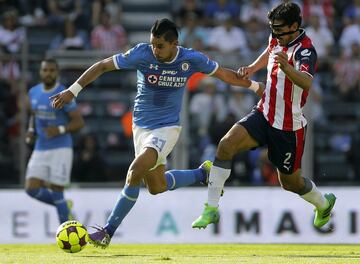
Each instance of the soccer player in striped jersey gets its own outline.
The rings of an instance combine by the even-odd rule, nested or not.
[[[133,133],[135,152],[135,158],[129,168],[125,185],[113,210],[104,228],[99,228],[96,232],[89,234],[90,242],[96,246],[104,248],[108,246],[111,238],[122,221],[134,205],[138,197],[141,183],[143,180],[151,194],[156,194],[186,186],[198,182],[207,182],[211,161],[206,161],[198,169],[190,170],[165,170],[166,159],[172,150],[177,141],[181,130],[179,113],[180,113],[183,95],[187,80],[194,73],[201,72],[215,77],[232,85],[248,87],[258,93],[262,92],[263,88],[259,83],[241,78],[237,72],[223,67],[200,52],[178,46],[178,31],[175,24],[167,19],[156,20],[151,29],[150,43],[140,43],[125,53],[121,53],[96,63],[86,70],[75,83],[64,92],[52,97],[54,108],[61,108],[73,99],[81,89],[93,81],[105,72],[122,69],[137,69],[137,93],[133,113]]]
[[[267,67],[267,78],[265,90],[259,102],[252,112],[234,125],[222,139],[218,146],[215,160],[210,172],[208,188],[208,199],[203,212],[192,224],[192,228],[206,228],[208,224],[219,222],[218,206],[221,192],[227,179],[230,175],[231,162],[234,155],[241,151],[246,151],[261,146],[267,145],[269,160],[277,167],[279,180],[283,189],[296,193],[302,198],[315,206],[314,226],[319,228],[329,221],[331,211],[335,203],[336,197],[331,193],[323,195],[309,178],[301,177],[301,160],[303,152],[307,122],[302,112],[314,75],[316,64],[317,55],[310,39],[306,36],[305,32],[301,27],[301,12],[299,6],[294,3],[287,2],[274,7],[268,14],[269,23],[272,31],[267,49],[250,65],[239,69],[240,76],[247,77],[262,68]]]

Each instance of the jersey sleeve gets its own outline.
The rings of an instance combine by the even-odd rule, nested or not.
[[[194,51],[194,53],[192,57],[195,71],[204,73],[205,74],[211,75],[215,73],[219,66],[217,62],[214,61],[209,59],[206,55],[200,52]]]
[[[113,56],[113,60],[114,64],[117,69],[136,69],[137,66],[140,59],[143,58],[144,54],[144,46],[145,44],[141,43],[143,44],[139,44],[125,52],[126,53],[120,53]]]
[[[312,76],[315,74],[316,68],[317,55],[316,50],[312,47],[308,48],[299,48],[296,52],[295,57],[294,55],[296,65],[296,69],[302,72],[304,72]]]

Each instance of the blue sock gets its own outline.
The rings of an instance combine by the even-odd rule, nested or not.
[[[62,192],[53,191],[52,193],[53,201],[57,209],[59,219],[60,223],[62,223],[69,220],[69,210],[67,205],[67,201],[64,198],[64,193]]]
[[[106,232],[112,237],[119,225],[135,204],[138,197],[139,196],[140,186],[133,186],[125,185],[119,197],[117,202],[110,215],[104,228],[105,228]]]
[[[165,172],[165,176],[167,181],[167,188],[168,190],[172,190],[183,187],[191,185],[197,182],[204,181],[206,180],[206,173],[203,169],[199,168],[198,169],[188,170],[172,170]]]
[[[40,201],[50,205],[54,205],[52,194],[52,191],[48,190],[50,189],[45,188],[41,187],[43,188],[30,189],[26,189],[26,193],[30,196]]]

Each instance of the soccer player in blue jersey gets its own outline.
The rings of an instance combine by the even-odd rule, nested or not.
[[[40,73],[41,82],[30,89],[28,94],[31,108],[31,112],[28,130],[26,137],[26,142],[30,144],[35,143],[34,149],[28,163],[26,174],[26,192],[29,196],[42,202],[56,207],[60,224],[71,219],[71,209],[72,203],[64,199],[64,186],[70,183],[70,178],[73,156],[71,132],[79,131],[84,125],[84,121],[73,100],[62,109],[53,109],[49,96],[56,94],[66,89],[62,84],[58,83],[59,68],[57,62],[53,59],[46,59],[41,62]]]
[[[77,81],[65,91],[52,97],[54,107],[59,109],[71,101],[83,88],[105,72],[122,69],[137,69],[137,95],[135,99],[133,114],[133,133],[135,152],[135,157],[128,170],[126,183],[113,210],[104,227],[89,235],[90,241],[94,245],[104,248],[108,246],[111,238],[118,227],[135,203],[138,197],[141,182],[143,181],[151,194],[156,194],[182,187],[198,182],[207,182],[208,175],[211,165],[210,160],[204,163],[196,170],[177,170],[165,171],[166,158],[172,150],[178,139],[181,130],[179,113],[180,113],[184,89],[187,81],[192,74],[199,72],[214,76],[232,85],[248,87],[259,93],[262,88],[259,83],[241,78],[235,71],[220,67],[217,62],[211,60],[203,54],[197,51],[178,46],[178,32],[175,24],[167,19],[156,20],[151,29],[150,43],[140,43],[125,53],[121,53],[96,63],[83,73]]]

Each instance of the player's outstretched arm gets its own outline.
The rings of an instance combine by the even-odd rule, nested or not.
[[[73,98],[77,96],[80,91],[86,86],[92,82],[104,73],[110,71],[115,70],[116,68],[113,61],[112,57],[103,60],[95,63],[82,74],[75,83],[71,85],[68,89],[49,98],[54,101],[52,101],[52,106],[58,109],[62,108],[65,104],[69,103]]]
[[[261,96],[264,90],[264,85],[261,83],[243,78],[239,73],[231,69],[223,68],[219,66],[219,67],[213,75],[215,77],[231,85],[245,87],[250,89],[254,91],[257,95]]]
[[[248,79],[253,74],[259,70],[267,66],[269,55],[268,48],[266,48],[262,53],[254,62],[247,66],[240,67],[238,70],[238,74],[239,73],[241,77]]]

